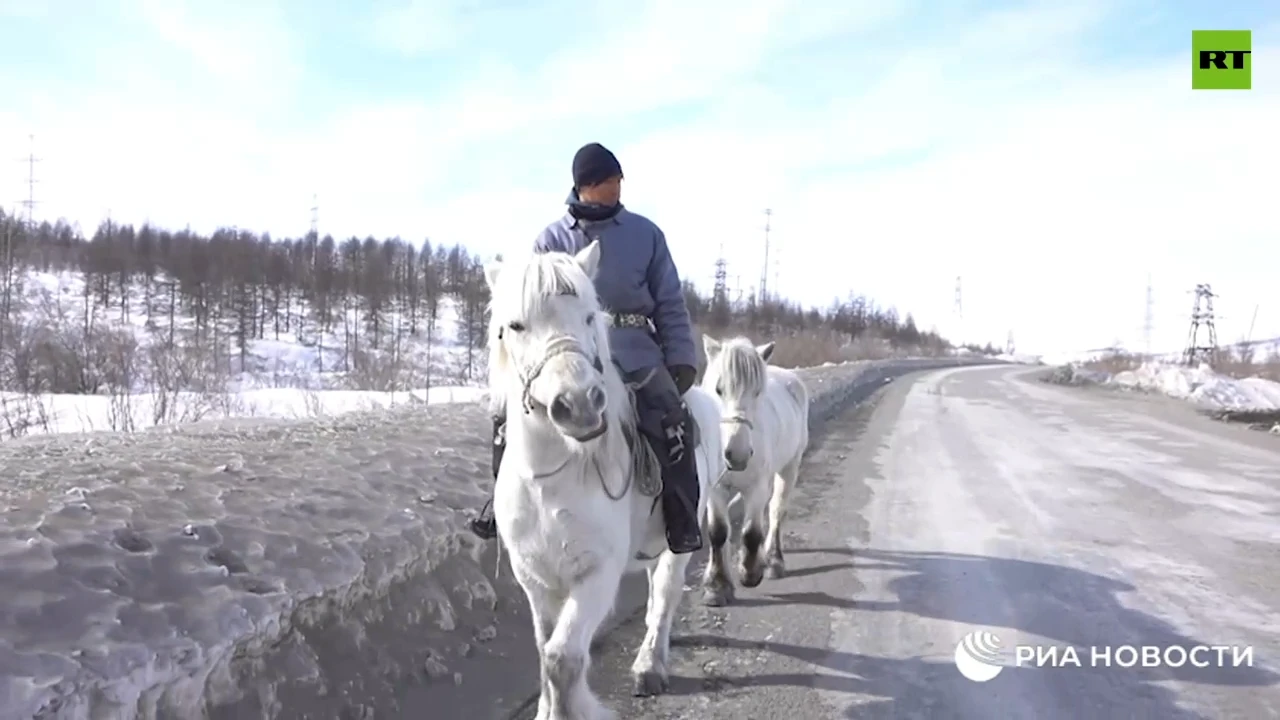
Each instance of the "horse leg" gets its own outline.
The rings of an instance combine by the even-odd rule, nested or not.
[[[782,468],[773,480],[773,491],[769,506],[768,515],[769,525],[764,547],[764,553],[766,565],[766,576],[772,579],[782,578],[785,574],[785,561],[781,546],[780,527],[785,515],[789,492],[795,485],[798,476],[801,458],[797,457]]]
[[[549,720],[612,720],[616,715],[602,704],[587,685],[587,677],[590,665],[590,645],[598,629],[611,610],[622,575],[621,566],[604,565],[596,568],[571,589],[542,653],[550,700]]]
[[[648,568],[649,594],[646,615],[646,633],[632,667],[635,696],[647,696],[660,694],[668,690],[668,671],[670,632],[675,613],[683,594],[683,582],[691,555],[686,553],[677,555],[667,550],[662,553],[656,565]]]
[[[524,579],[519,572],[514,572],[524,591],[529,605],[535,640],[535,645],[538,653],[540,665],[540,692],[535,720],[551,720],[551,688],[549,684],[548,667],[545,654],[546,645],[555,625],[555,619],[559,615],[562,603],[545,590],[538,582]]]
[[[734,584],[728,572],[726,554],[730,530],[728,509],[724,491],[716,487],[708,490],[706,511],[707,523],[707,532],[711,546],[703,578],[703,604],[715,607],[730,605],[734,599]]]
[[[743,494],[743,502],[744,522],[742,534],[742,544],[739,555],[739,567],[742,586],[750,588],[757,587],[764,579],[764,569],[760,551],[764,540],[765,512],[768,500],[765,479],[762,477],[746,484],[747,489]]]

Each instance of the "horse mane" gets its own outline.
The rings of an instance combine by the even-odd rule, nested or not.
[[[592,280],[570,254],[555,252],[529,254],[522,263],[504,262],[491,289],[490,320],[488,331],[490,387],[497,391],[491,391],[490,400],[491,408],[496,414],[505,407],[507,393],[517,385],[514,368],[499,335],[505,323],[513,318],[541,315],[551,301],[558,297],[576,297],[594,312],[597,321],[593,322],[595,350],[603,365],[607,396],[609,400],[607,412],[612,437],[614,429],[620,430],[624,439],[635,434],[634,390],[628,387],[613,363],[608,331],[611,317],[603,310]]]
[[[749,339],[742,336],[722,341],[720,353],[711,362],[718,372],[717,378],[722,392],[728,397],[748,397],[763,392],[767,379],[767,364]]]

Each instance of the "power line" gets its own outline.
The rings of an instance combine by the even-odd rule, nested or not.
[[[26,164],[28,171],[27,183],[28,187],[28,195],[26,199],[19,202],[26,209],[26,223],[29,229],[34,227],[34,208],[38,204],[35,198],[35,186],[38,181],[35,176],[35,163],[42,161],[34,155],[34,135],[29,135],[30,147],[28,155],[17,160]]]
[[[310,209],[311,214],[310,219],[310,233],[318,242],[318,214],[319,210],[318,201],[318,196],[313,193],[313,199],[312,206]]]
[[[762,305],[768,298],[768,285],[771,221],[772,209],[765,209],[764,212],[766,219],[764,230],[764,259],[761,272],[761,277],[759,287],[759,301]]]
[[[727,261],[724,255],[723,241],[720,246],[719,254],[715,262],[715,270],[713,288],[713,303],[716,307],[723,308],[727,308],[729,300],[728,295],[728,286]]]
[[[1217,341],[1213,301],[1216,296],[1208,283],[1197,284],[1194,291],[1195,295],[1187,344],[1184,354],[1184,360],[1186,364],[1193,367],[1201,363],[1211,363],[1217,350]],[[1206,332],[1203,343],[1200,335],[1202,329]]]

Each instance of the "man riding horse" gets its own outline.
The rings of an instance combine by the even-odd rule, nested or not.
[[[609,337],[615,363],[628,382],[640,383],[636,390],[639,429],[654,449],[662,467],[662,506],[669,548],[674,554],[690,553],[702,548],[702,535],[698,514],[699,490],[690,415],[682,397],[695,382],[696,347],[681,282],[662,231],[648,218],[626,210],[620,202],[622,170],[614,154],[596,142],[578,149],[572,164],[574,186],[567,200],[568,213],[542,231],[534,243],[534,251],[576,253],[594,241],[600,242],[601,256],[595,280],[596,291],[614,318]],[[497,536],[491,498],[470,525],[473,532],[486,541]],[[505,409],[493,422],[493,472],[496,479],[505,447]]]

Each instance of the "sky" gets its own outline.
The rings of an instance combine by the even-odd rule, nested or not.
[[[28,168],[19,158],[36,154],[36,219],[68,218],[90,234],[102,219],[205,231],[232,225],[290,238],[306,233],[315,197],[321,233],[463,243],[483,256],[524,247],[564,210],[573,152],[598,140],[617,153],[625,173],[624,203],[662,226],[682,275],[709,290],[717,256],[727,257],[731,288],[751,291],[763,270],[765,209],[771,209],[769,290],[817,307],[854,293],[867,296],[957,340],[1004,343],[1010,332],[1022,352],[1075,352],[1119,342],[1142,350],[1148,276],[1153,292],[1153,350],[1178,350],[1185,341],[1195,283],[1213,283],[1223,342],[1244,338],[1257,308],[1253,337],[1280,336],[1280,179],[1280,4],[1259,0],[1095,0],[1011,2],[1003,0],[548,0],[384,0],[330,4],[287,0],[0,0],[0,203],[11,209],[27,197]],[[1190,90],[1191,29],[1252,29],[1254,70],[1251,91]],[[959,276],[962,313],[954,309]]]

